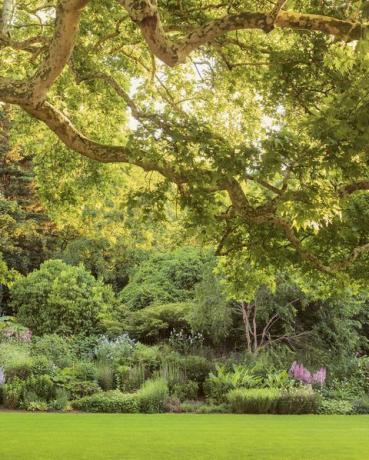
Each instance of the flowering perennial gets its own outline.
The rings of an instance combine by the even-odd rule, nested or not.
[[[302,364],[295,361],[292,365],[289,371],[290,376],[297,380],[306,384],[317,384],[323,386],[326,379],[326,369],[322,367],[314,373],[312,373],[307,369]]]

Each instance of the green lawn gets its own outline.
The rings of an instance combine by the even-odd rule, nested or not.
[[[131,415],[47,414],[1,412],[0,417],[0,460],[131,460],[233,459],[294,459],[298,460],[329,459],[357,459],[364,460],[369,458],[369,416],[301,416],[181,415],[170,414],[156,415]]]

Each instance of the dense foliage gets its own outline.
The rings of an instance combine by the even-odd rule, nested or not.
[[[369,96],[368,9],[363,2],[296,0],[272,2],[249,0],[221,3],[211,0],[185,2],[68,0],[51,2],[4,0],[0,16],[0,367],[0,392],[3,406],[35,411],[76,409],[97,412],[151,412],[369,413],[369,296],[368,289],[369,219],[368,118]]]
[[[100,322],[113,300],[112,291],[97,280],[82,267],[73,267],[65,264],[61,261],[51,260],[44,263],[40,268],[27,276],[16,281],[11,288],[12,306],[20,321],[27,326],[37,335],[57,332],[65,335],[83,333],[87,334],[97,330]]]

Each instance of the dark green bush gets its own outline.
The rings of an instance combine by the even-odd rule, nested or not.
[[[4,400],[5,386],[4,384],[0,384],[0,406],[4,404]]]
[[[6,366],[5,367],[5,374],[7,382],[11,381],[18,378],[22,380],[27,379],[32,373],[32,360],[28,360],[23,362],[17,362],[11,363]]]
[[[188,380],[197,381],[200,385],[205,381],[208,376],[210,371],[214,369],[214,364],[208,359],[202,356],[193,355],[183,356],[180,361],[183,369]]]
[[[187,318],[192,307],[190,303],[186,302],[173,303],[154,305],[135,311],[129,312],[124,322],[125,327],[132,337],[145,342],[153,342],[162,339],[168,338],[173,329],[189,329],[189,325]]]
[[[57,388],[49,375],[33,375],[23,382],[23,397],[25,398],[27,393],[32,393],[37,396],[37,400],[42,401],[50,401],[55,398]],[[30,399],[28,396],[28,400]]]
[[[70,396],[70,399],[74,400],[97,393],[102,391],[100,387],[96,382],[88,381],[72,381],[64,385],[65,390],[67,390]]]
[[[69,394],[65,389],[57,389],[55,396],[55,399],[51,400],[48,405],[49,409],[59,411],[66,409],[70,395]]]
[[[77,380],[86,381],[96,381],[98,376],[98,371],[96,367],[92,362],[85,361],[81,361],[75,364],[74,370],[75,376]]]
[[[231,382],[214,380],[210,378],[204,382],[203,386],[203,390],[205,395],[207,399],[220,403],[225,401],[227,393],[234,388]]]
[[[364,397],[358,399],[354,401],[353,406],[353,412],[356,414],[369,414],[369,396],[362,396]]]
[[[31,351],[32,356],[36,357],[41,356],[45,357],[59,368],[63,368],[68,367],[72,364],[74,358],[73,353],[71,347],[70,340],[68,340],[64,337],[59,336],[55,334],[46,334],[41,337],[35,337],[33,340]]]
[[[178,383],[174,385],[173,384],[172,392],[181,402],[187,400],[194,400],[196,399],[198,395],[199,387],[198,383],[193,381],[187,381],[189,382],[182,383]]]
[[[131,358],[131,363],[134,365],[139,365],[143,366],[151,372],[159,369],[160,367],[162,352],[158,346],[148,346],[138,342],[136,345],[134,352]]]
[[[76,409],[88,412],[124,413],[133,413],[138,412],[138,403],[136,395],[126,394],[116,390],[105,392],[106,393],[97,393],[72,402],[72,406]]]
[[[32,359],[31,371],[33,375],[47,375],[51,376],[55,375],[56,370],[56,366],[48,359],[48,357],[40,355],[41,356],[37,356]]]
[[[11,288],[12,307],[17,313],[17,317],[20,322],[31,329],[33,333],[37,335],[57,333],[68,335],[82,333],[93,333],[99,330],[101,314],[105,312],[112,305],[114,298],[112,290],[97,280],[81,266],[76,267],[70,266],[59,260],[49,260],[41,265],[40,269],[34,271],[27,276],[16,281]]]
[[[149,413],[157,413],[164,412],[166,406],[166,402],[169,396],[168,386],[164,379],[147,380],[137,393],[137,399],[139,407],[140,412]]]
[[[126,304],[133,310],[137,310],[152,305],[166,304],[186,301],[193,298],[195,285],[202,279],[204,268],[211,255],[195,248],[181,248],[171,252],[153,253],[147,260],[142,263],[134,273],[129,284],[121,291],[120,298],[121,302]]]

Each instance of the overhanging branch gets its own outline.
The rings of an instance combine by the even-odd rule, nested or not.
[[[140,29],[145,40],[153,54],[169,66],[173,66],[183,63],[190,54],[204,44],[210,43],[220,36],[232,31],[257,29],[262,31],[269,32],[275,27],[320,32],[346,41],[362,39],[369,25],[347,20],[342,20],[322,15],[306,14],[281,10],[286,1],[279,0],[271,13],[257,12],[244,12],[232,15],[227,15],[195,28],[181,39],[173,41],[165,31],[161,19],[156,0],[117,0],[124,7],[132,19]]]

